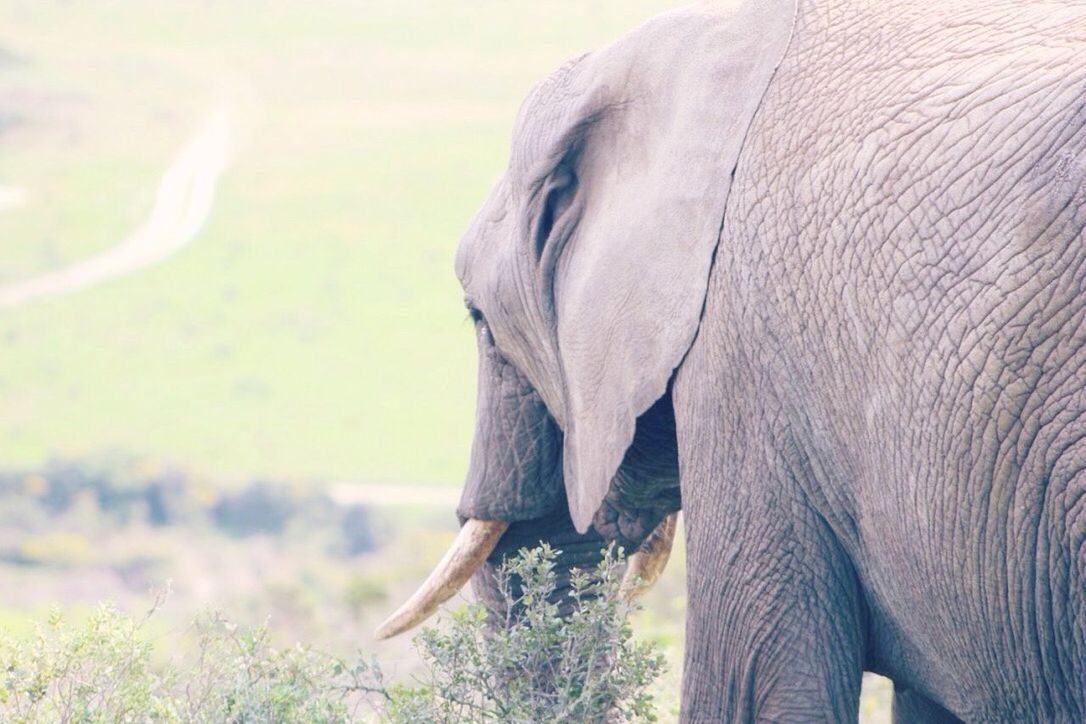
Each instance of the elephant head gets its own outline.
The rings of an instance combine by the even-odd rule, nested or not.
[[[465,523],[456,544],[420,592],[378,631],[383,638],[412,626],[454,593],[488,557],[493,562],[520,545],[556,541],[571,565],[589,560],[607,538],[635,548],[679,505],[676,427],[670,392],[670,381],[696,337],[731,182],[747,129],[789,39],[794,1],[711,3],[658,17],[609,47],[572,60],[532,90],[517,119],[508,168],[467,230],[456,255],[456,269],[476,328],[479,356],[477,421],[469,471],[458,514]],[[641,574],[659,568],[674,524],[669,518],[652,539],[656,559],[635,564]]]

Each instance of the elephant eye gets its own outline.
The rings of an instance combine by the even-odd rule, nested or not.
[[[576,185],[576,176],[570,171],[564,171],[555,175],[545,184],[544,189],[545,194],[542,208],[539,215],[535,233],[535,250],[537,259],[541,257],[546,243],[552,232],[555,225],[570,204]]]
[[[473,323],[477,325],[484,321],[484,318],[482,313],[475,305],[472,299],[468,297],[465,297],[464,302],[466,308],[469,316]]]
[[[481,311],[470,305],[468,309],[469,316],[473,323],[477,334],[482,339],[489,341],[489,329],[485,319]]]

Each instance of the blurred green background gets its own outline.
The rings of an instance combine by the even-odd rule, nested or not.
[[[38,464],[50,455],[121,449],[181,461],[221,475],[273,475],[459,484],[470,440],[474,377],[473,340],[451,265],[459,234],[503,167],[514,114],[526,90],[568,56],[608,40],[667,5],[662,2],[250,2],[66,2],[5,0],[0,5],[0,185],[23,189],[24,203],[0,213],[0,284],[75,262],[120,242],[148,213],[160,175],[211,110],[225,107],[230,117],[230,165],[221,180],[209,220],[187,249],[155,266],[78,293],[4,310],[0,324],[0,461]]]
[[[0,629],[19,634],[53,602],[77,614],[103,598],[137,608],[166,580],[172,581],[171,607],[178,622],[210,605],[251,621],[269,620],[275,635],[334,647],[368,646],[371,627],[422,578],[456,530],[452,508],[468,457],[474,401],[474,341],[451,264],[458,237],[505,163],[513,118],[526,91],[568,57],[604,43],[671,4],[656,0],[441,0],[94,0],[0,0],[0,589]],[[225,155],[212,150],[189,171],[213,180],[216,163],[226,162],[206,220],[177,252],[75,291],[3,304],[5,291],[118,249],[154,214],[163,178],[215,113],[226,119]],[[676,713],[684,602],[682,550],[648,601],[638,630],[665,645],[673,669],[659,691],[665,722]],[[887,684],[877,681],[864,697],[865,721],[886,721]],[[411,670],[410,653],[402,640],[378,651]],[[448,495],[405,507],[389,489],[417,498],[442,485]]]

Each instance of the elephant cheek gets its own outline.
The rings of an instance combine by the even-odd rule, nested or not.
[[[565,508],[561,471],[562,434],[539,396],[523,376],[490,345],[480,344],[480,356],[476,424],[469,469],[457,513],[461,519],[503,520],[512,523],[542,518]]]

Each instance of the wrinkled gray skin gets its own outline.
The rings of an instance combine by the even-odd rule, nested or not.
[[[652,22],[610,47],[570,62],[532,92],[518,121],[509,168],[463,239],[456,266],[477,323],[480,353],[478,424],[460,515],[513,522],[490,563],[523,544],[546,540],[567,551],[565,565],[590,564],[604,539],[635,546],[681,498],[687,544],[689,601],[683,693],[685,720],[855,720],[862,670],[893,678],[897,721],[1082,721],[1086,712],[1086,6],[1080,2],[810,1],[757,0],[717,16],[681,13]],[[493,598],[492,568],[474,579],[482,598]]]

